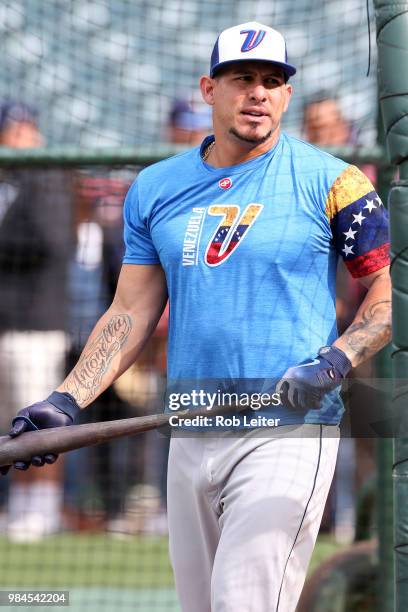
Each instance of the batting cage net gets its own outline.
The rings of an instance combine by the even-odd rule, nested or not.
[[[375,44],[371,50],[371,69],[368,78],[369,47],[366,3],[362,0],[328,0],[321,2],[306,0],[291,2],[262,0],[186,1],[140,0],[133,2],[118,0],[24,2],[5,0],[0,5],[1,56],[0,77],[2,97],[23,100],[37,107],[46,141],[49,145],[71,144],[83,147],[151,144],[169,139],[168,124],[176,100],[192,99],[200,107],[196,84],[201,74],[208,72],[211,50],[218,33],[231,25],[255,20],[272,26],[284,32],[287,42],[289,59],[299,70],[293,81],[296,92],[285,126],[294,135],[302,135],[302,118],[305,99],[326,93],[335,94],[346,116],[353,122],[355,139],[361,144],[375,143],[376,90],[375,71]],[[208,126],[205,108],[200,108],[201,114],[195,121]]]
[[[369,49],[369,23],[364,0],[287,1],[195,0],[84,0],[29,2],[4,0],[0,6],[0,135],[12,125],[28,122],[35,130],[28,136],[19,131],[0,141],[0,338],[1,434],[6,433],[15,411],[47,396],[76,362],[92,326],[112,300],[123,254],[122,229],[122,204],[129,186],[145,162],[137,159],[138,148],[167,144],[186,146],[200,141],[211,129],[211,116],[198,97],[198,76],[207,72],[211,50],[218,33],[230,25],[256,20],[281,30],[287,38],[289,61],[299,69],[293,80],[295,95],[284,121],[287,132],[325,146],[375,146],[377,111],[374,44]],[[70,591],[70,610],[134,610],[145,612],[179,610],[167,550],[166,487],[168,437],[156,431],[65,454],[54,466],[0,478],[0,589]],[[86,422],[138,416],[162,411],[166,374],[166,311],[140,360],[80,416]],[[316,562],[339,545],[333,538],[336,510],[340,536],[349,537],[354,528],[354,492],[349,487],[339,507],[332,500],[324,518],[325,541],[316,550]],[[19,147],[34,147],[52,162],[48,164],[22,164]],[[308,114],[314,103],[328,101],[327,113],[333,130],[321,124],[322,113]],[[130,167],[119,162],[123,147],[135,148],[135,161]],[[94,162],[84,165],[78,160],[92,148]],[[52,152],[71,151],[69,164]],[[372,163],[366,170],[375,181],[376,169]],[[106,163],[107,147],[111,161]]]

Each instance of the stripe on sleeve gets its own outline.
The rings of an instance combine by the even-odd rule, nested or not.
[[[345,264],[348,269],[354,278],[358,278],[363,277],[389,265],[390,261],[389,248],[390,250],[390,244],[386,243],[364,254],[349,261],[345,260]]]
[[[370,192],[374,191],[374,187],[367,177],[355,166],[350,165],[339,175],[332,185],[327,196],[326,203],[326,214],[330,223],[335,215],[343,209]]]
[[[388,214],[370,181],[356,166],[348,166],[333,183],[326,200],[326,213],[329,219],[335,247],[341,257],[354,278],[364,277],[390,264],[389,251],[389,229]]]
[[[380,199],[374,190],[341,210],[334,217],[331,224],[332,233],[335,239],[337,250],[343,257],[346,260],[361,256],[384,244],[389,242],[388,215]]]

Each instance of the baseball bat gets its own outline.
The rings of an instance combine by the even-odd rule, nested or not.
[[[206,409],[194,411],[186,410],[170,413],[164,413],[124,419],[53,428],[26,432],[14,438],[7,436],[0,436],[0,467],[12,465],[16,461],[29,461],[34,455],[58,454],[84,447],[91,446],[117,438],[148,431],[159,427],[168,425],[171,417],[182,418],[189,416],[211,416],[229,412],[235,408],[231,406],[218,406],[210,410]]]

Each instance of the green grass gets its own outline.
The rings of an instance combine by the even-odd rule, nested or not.
[[[0,537],[0,587],[12,586],[21,588],[30,587],[66,588],[75,587],[128,588],[135,589],[157,589],[171,587],[173,583],[172,573],[168,557],[167,538],[148,536],[128,536],[120,538],[107,534],[86,534],[68,533],[51,537],[39,543],[31,544],[20,544],[12,543],[4,537]],[[327,557],[340,548],[330,536],[320,536],[314,552],[309,570],[309,574]]]
[[[0,586],[12,585],[18,587],[30,586],[66,587],[102,586],[106,587],[157,588],[171,586],[173,582],[172,572],[168,559],[167,538],[145,536],[119,537],[106,534],[77,534],[69,533],[48,538],[40,543],[30,544],[13,544],[4,537],[0,538]]]

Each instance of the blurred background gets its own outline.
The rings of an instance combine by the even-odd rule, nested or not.
[[[174,99],[197,90],[198,77],[207,71],[212,47],[219,32],[233,24],[256,20],[282,30],[287,40],[289,59],[299,70],[293,81],[295,92],[285,126],[295,136],[301,135],[303,101],[324,89],[336,95],[346,117],[355,124],[362,143],[371,145],[376,139],[376,107],[375,44],[371,45],[371,75],[366,77],[369,52],[366,4],[363,0],[288,1],[280,0],[208,0],[204,2],[197,0],[93,0],[52,0],[28,2],[3,0],[0,6],[0,50],[1,54],[0,79],[2,96],[30,101],[39,107],[41,123],[47,143],[51,145],[69,144],[83,147],[151,144],[166,139],[166,121]]]
[[[74,364],[93,325],[112,299],[122,259],[122,206],[128,187],[147,162],[143,152],[147,146],[158,160],[164,152],[197,145],[211,130],[211,114],[198,95],[198,78],[208,71],[210,54],[218,33],[231,25],[256,20],[281,30],[287,40],[289,61],[299,70],[292,80],[295,92],[283,125],[287,132],[323,147],[352,148],[355,160],[383,194],[383,160],[369,158],[377,143],[377,94],[374,25],[368,18],[366,0],[250,0],[167,0],[39,0],[1,1],[0,6],[0,433],[5,434],[17,409],[48,396]],[[136,610],[141,612],[178,610],[167,552],[166,485],[168,438],[164,433],[151,433],[67,454],[53,466],[0,479],[0,588],[69,588],[72,610]],[[348,437],[342,441],[336,473],[310,572],[327,557],[358,539],[363,546],[340,562],[336,580],[325,590],[333,612],[375,609],[375,441]],[[124,418],[162,411],[166,378],[167,310],[140,360],[80,416],[85,421]],[[340,332],[350,323],[363,291],[339,267],[338,313]],[[330,609],[322,602],[301,608],[299,612]],[[356,376],[373,377],[373,364],[366,364]],[[121,162],[123,150],[130,151],[131,164]],[[94,161],[83,164],[80,157],[89,152]],[[40,161],[30,160],[26,153],[35,150]],[[359,578],[350,587],[347,571]]]

